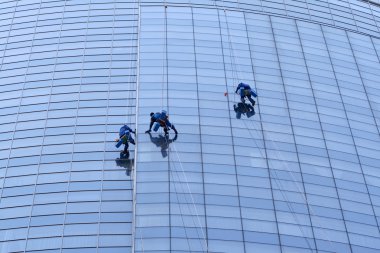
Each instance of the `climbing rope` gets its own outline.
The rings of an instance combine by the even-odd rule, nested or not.
[[[286,194],[284,193],[285,189],[282,183],[277,174],[277,171],[272,169],[268,166],[269,173],[273,176],[274,181],[280,190],[280,192],[288,207],[294,219],[298,225],[302,234],[306,241],[312,253],[314,249],[309,241],[309,237],[306,236],[304,229],[299,220],[294,209],[291,204],[292,202],[288,198]],[[235,80],[239,80],[238,71],[236,66],[236,62],[232,44],[231,35],[229,30],[228,19],[226,12],[224,9],[224,13],[227,30],[227,34],[230,54],[230,59],[232,75],[234,82],[234,86],[241,82],[235,82]],[[255,144],[259,151],[261,156],[265,159],[267,159],[266,155],[258,145],[255,138],[253,137],[251,132],[244,119],[242,119],[245,127],[248,131],[252,140],[254,140]],[[292,176],[294,180],[298,190],[306,201],[304,202],[308,205],[307,200],[299,186],[294,176],[290,170],[288,170]],[[249,109],[244,102],[245,109]],[[257,132],[256,128],[253,124],[253,129]],[[234,101],[236,104],[236,98],[234,95]],[[285,161],[282,157],[279,161]],[[278,154],[279,153],[277,148],[276,150]],[[287,166],[287,163],[282,162]],[[263,139],[265,142],[264,134]],[[235,87],[233,87],[233,88],[235,92]],[[272,141],[274,144],[276,143]],[[228,90],[227,93],[228,95]]]
[[[135,27],[137,27],[136,36],[136,53],[135,70],[136,68],[135,74],[135,78],[133,81],[133,71],[131,74],[131,83],[135,83],[134,87],[136,92],[135,109],[135,127],[136,125],[135,142],[137,146],[138,141],[138,131],[137,127],[138,119],[138,99],[139,93],[138,89],[139,89],[138,85],[139,81],[138,79],[139,73],[139,43],[140,21],[140,0],[133,0],[133,15],[136,20],[136,24]],[[137,240],[140,240],[140,244],[141,249],[138,249],[145,253],[144,244],[143,233],[141,229],[139,231],[140,236],[137,235],[136,230],[137,225],[136,224],[136,202],[137,204],[136,197],[137,185],[136,178],[137,180],[136,173],[137,151],[137,147],[135,145],[134,163],[134,167],[132,175],[133,179],[133,204],[133,225],[132,230],[133,228],[132,235],[132,251],[136,251],[135,245]],[[129,96],[130,101],[129,101],[128,105],[131,111],[128,110],[128,114],[131,115],[130,122],[132,121],[132,108],[131,104],[133,99]],[[132,40],[134,39],[134,35],[132,32]],[[131,58],[131,62],[130,66],[132,66],[133,62]],[[132,42],[132,49],[134,44]],[[136,11],[138,12],[136,15]],[[130,94],[132,93],[130,90]]]
[[[195,216],[191,215],[193,224],[198,234],[198,238],[204,240],[204,244],[201,244],[203,250],[205,245],[207,252],[207,244],[205,235],[202,224],[200,220],[199,215],[194,199],[193,194],[191,191],[186,174],[183,168],[182,162],[180,158],[177,150],[174,143],[172,143],[179,165],[181,169],[184,180],[184,182],[181,179],[180,175],[179,170],[176,165],[177,161],[175,161],[172,155],[172,150],[169,145],[170,144],[167,138],[165,137],[166,144],[168,148],[168,152],[169,170],[170,175],[173,180],[174,190],[179,209],[180,214],[184,229],[187,243],[189,251],[192,252],[188,234],[185,223],[182,204],[180,203],[179,194],[178,192],[182,189],[182,191],[184,194],[184,202],[191,214],[192,213],[191,209],[191,204],[196,215],[197,223],[194,219]],[[168,76],[168,64],[167,51],[168,53],[167,44],[167,6],[165,0],[164,5],[165,10],[164,23],[164,31],[165,41],[163,49],[162,66],[162,76],[161,89],[162,93],[161,100],[161,108],[164,108],[165,91],[168,92]],[[190,196],[191,202],[192,203],[188,203],[186,196]],[[198,222],[202,235],[200,235],[198,230],[197,222]],[[184,183],[187,187],[185,190]],[[167,84],[165,89],[165,83]],[[178,187],[178,182],[179,184],[180,187]],[[176,183],[176,178],[178,179]],[[169,115],[169,108],[168,113]]]
[[[192,252],[187,231],[183,213],[182,209],[182,205],[179,198],[179,190],[177,190],[177,185],[175,180],[175,176],[177,176],[179,183],[180,181],[180,185],[182,188],[183,195],[186,196],[184,189],[176,168],[175,162],[171,157],[171,152],[168,139],[166,135],[165,137],[166,146],[168,149],[169,174],[173,181],[174,190],[174,194],[176,198],[178,206],[179,213],[183,226],[186,240],[189,252]],[[169,185],[172,182],[169,177]],[[169,205],[171,205],[171,201],[169,201]],[[171,194],[170,190],[168,194]],[[173,168],[175,169],[173,171],[172,167]],[[169,216],[172,217],[172,214]]]
[[[299,220],[294,209],[291,204],[295,202],[291,202],[287,196],[283,191],[287,191],[285,187],[284,187],[280,178],[277,173],[277,169],[272,169],[268,165],[268,170],[274,181],[280,190],[281,195],[285,201],[285,202],[298,226],[299,226],[300,230],[308,245],[312,252],[314,250],[308,239],[309,238],[311,238],[305,235],[304,229]],[[246,123],[246,122],[243,118],[243,122],[250,135],[251,139],[254,141],[255,145],[259,151],[262,158],[267,160],[269,164],[272,161],[267,158],[265,154],[259,146],[256,141],[256,139],[252,134],[251,130]],[[288,171],[289,171],[293,178],[297,187],[298,187],[298,184],[291,170],[289,170],[287,163],[283,162],[284,161],[283,157],[282,159],[277,159],[281,161],[282,161]],[[258,131],[255,126],[254,126],[253,130],[257,132],[256,133],[259,137]],[[304,193],[298,188],[298,191],[301,193],[302,197]],[[277,145],[270,138],[269,140],[275,145]],[[265,141],[264,132],[263,134],[263,141]],[[308,205],[307,201],[304,202]],[[276,151],[278,151],[277,148]]]
[[[203,241],[204,239],[204,244],[206,248],[205,250],[207,251],[208,245],[207,247],[207,242],[206,237],[199,215],[195,202],[192,191],[191,190],[188,181],[188,179],[179,155],[175,144],[173,141],[172,145],[174,149],[176,155],[179,162],[180,168],[186,184],[187,189],[189,193],[191,201],[192,206],[193,205],[196,217],[201,231],[202,236],[201,234]],[[198,229],[197,232],[198,234]],[[198,235],[199,237],[199,234]],[[203,249],[203,246],[202,247]]]
[[[239,82],[238,72],[236,66],[237,65],[235,59],[234,54],[234,50],[232,45],[232,41],[230,33],[228,18],[227,16],[226,9],[224,9],[224,14],[226,25],[227,35],[229,48],[230,60],[231,69],[230,70],[232,73],[233,85],[232,83],[233,91],[234,93],[235,87],[240,81]],[[236,98],[234,95],[234,103],[236,103]],[[227,89],[226,95],[228,95],[228,86]]]

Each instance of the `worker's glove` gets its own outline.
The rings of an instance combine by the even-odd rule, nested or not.
[[[150,128],[149,130],[145,131],[145,133],[150,133],[151,132]]]
[[[133,132],[132,130],[132,133],[136,134],[136,128]]]

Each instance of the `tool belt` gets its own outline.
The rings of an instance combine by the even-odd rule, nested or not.
[[[131,134],[127,133],[129,134],[125,134],[119,138],[121,139],[123,144],[127,143],[129,140],[129,135]]]

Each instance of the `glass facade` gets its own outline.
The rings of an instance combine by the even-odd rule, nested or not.
[[[70,253],[75,252],[147,252],[344,253],[380,253],[380,85],[380,6],[378,1],[352,0],[188,0],[111,0],[56,1],[50,0],[19,0],[0,3],[0,241],[0,252]],[[161,130],[147,134],[150,113],[166,109],[180,134],[165,136]],[[125,123],[137,130],[136,146],[131,145],[128,159],[114,145],[120,126]],[[258,93],[253,111],[239,111],[240,97],[234,92],[239,82],[249,83]]]
[[[42,1],[26,0],[22,1],[3,1],[0,5],[1,16],[0,27],[1,85],[0,128],[1,134],[0,167],[0,252],[131,252],[132,217],[132,190],[133,182],[130,175],[131,161],[120,159],[119,151],[113,145],[121,124],[127,122],[134,125],[136,80],[138,5],[132,1]]]

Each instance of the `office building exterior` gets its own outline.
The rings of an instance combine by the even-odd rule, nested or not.
[[[380,85],[380,2],[361,0],[214,0],[150,0],[81,0],[17,0],[0,2],[0,95],[0,252],[68,253],[77,252],[144,252],[349,253],[380,253]],[[148,134],[150,113],[166,109],[179,133],[165,136],[161,130]],[[130,157],[123,156],[114,145],[120,126],[126,123],[136,130],[136,146],[130,144]],[[241,98],[234,92],[239,82],[249,83],[258,94],[254,111],[239,104]]]

